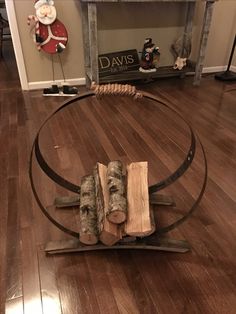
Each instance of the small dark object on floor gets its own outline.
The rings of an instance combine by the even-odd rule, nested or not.
[[[66,85],[64,85],[62,90],[63,92],[63,94],[73,95],[77,95],[78,93],[78,89],[75,87],[70,86]]]
[[[53,95],[57,94],[58,96],[59,92],[59,87],[57,85],[53,85],[49,88],[45,88],[43,91],[43,94],[46,95]]]
[[[58,86],[59,85],[53,84],[52,86],[43,90],[43,95],[46,96],[74,96],[78,94],[78,88],[71,86],[67,85],[63,85],[62,87],[62,91]]]
[[[224,71],[226,72],[222,72],[215,75],[215,79],[223,81],[232,81],[236,80],[236,73],[231,71]]]

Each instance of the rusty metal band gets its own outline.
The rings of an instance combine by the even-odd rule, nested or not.
[[[156,97],[149,93],[145,92],[143,92],[143,97],[144,97],[160,104],[166,107],[181,119],[187,125],[190,132],[190,137],[191,141],[190,146],[186,155],[182,163],[170,176],[155,184],[151,186],[149,186],[149,194],[151,194],[161,190],[173,183],[184,174],[191,164],[193,160],[195,155],[196,145],[196,138],[193,130],[191,126],[186,119],[184,119],[182,115],[168,104],[167,104],[159,98]]]
[[[43,128],[50,119],[57,113],[63,109],[67,106],[77,101],[92,95],[93,97],[94,93],[92,92],[87,92],[87,93],[73,98],[65,102],[46,119],[39,129],[33,142],[30,155],[29,166],[29,176],[32,190],[36,201],[39,207],[43,213],[51,222],[53,224],[62,231],[74,237],[79,238],[79,233],[72,230],[66,227],[60,223],[49,214],[47,208],[43,205],[39,196],[37,192],[33,177],[33,157],[35,152],[38,163],[46,175],[56,183],[69,190],[74,192],[79,193],[80,187],[70,182],[57,174],[47,163],[43,157],[40,151],[38,142],[40,133]]]
[[[56,183],[66,189],[76,193],[80,193],[80,186],[73,183],[67,180],[58,174],[48,165],[41,152],[39,142],[40,134],[43,128],[52,117],[66,107],[78,101],[94,95],[96,94],[90,91],[73,98],[65,102],[47,118],[41,126],[36,135],[32,147],[30,157],[29,175],[33,193],[36,200],[40,208],[46,217],[56,226],[63,231],[75,237],[79,238],[79,233],[71,230],[61,224],[52,217],[42,203],[36,190],[33,178],[33,156],[35,152],[36,159],[40,167],[47,176]],[[187,125],[190,131],[191,143],[188,151],[184,160],[178,169],[165,179],[149,187],[149,194],[156,192],[168,186],[173,183],[185,173],[190,166],[195,156],[196,144],[196,138],[192,128],[188,122],[172,107],[153,95],[142,91],[143,96],[168,108],[182,119]],[[202,188],[197,199],[186,215],[185,215],[177,221],[165,227],[159,229],[157,232],[161,234],[172,230],[184,222],[193,212],[197,207],[203,195],[206,186],[207,176],[207,162],[203,146],[198,138],[203,153],[205,168],[205,174]]]
[[[183,118],[181,114],[169,105],[164,102],[158,98],[149,93],[144,92],[143,96],[149,99],[159,103],[165,106],[181,118],[185,122],[189,129],[191,134],[191,143],[190,148],[186,157],[183,162],[177,170],[171,175],[166,179],[160,182],[149,187],[149,194],[156,192],[165,187],[176,181],[177,179],[181,177],[188,168],[192,162],[194,158],[196,145],[196,137],[191,126],[187,120]],[[208,172],[208,168],[206,154],[202,143],[199,137],[197,136],[201,149],[203,157],[204,165],[204,176],[202,185],[199,193],[197,198],[191,207],[186,214],[176,221],[172,223],[167,226],[161,228],[156,231],[156,234],[163,234],[168,232],[176,228],[187,220],[193,213],[197,208],[204,194],[207,182]]]

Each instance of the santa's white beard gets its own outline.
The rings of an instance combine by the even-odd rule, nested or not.
[[[38,19],[41,23],[45,25],[49,25],[53,23],[56,19],[56,10],[54,6],[51,7],[51,11],[50,15],[45,16],[45,15],[40,13],[40,7],[37,11],[36,9],[36,15]]]

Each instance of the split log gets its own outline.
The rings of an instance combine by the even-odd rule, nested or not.
[[[95,190],[95,186],[94,177],[90,175],[84,176],[81,180],[80,203],[80,242],[90,245],[96,244],[98,241],[97,217],[96,207]]]
[[[121,161],[113,161],[108,164],[107,175],[107,182],[109,193],[109,203],[107,217],[109,221],[116,224],[120,224],[124,222],[126,220],[127,212],[127,203],[125,195],[125,187],[123,178],[122,173],[122,165]]]
[[[122,237],[120,226],[112,223],[108,220],[106,216],[108,212],[109,196],[108,188],[107,183],[107,167],[101,163],[97,163],[94,169],[95,191],[96,195],[97,217],[98,230],[99,234],[99,238],[102,243],[106,245],[112,245],[119,241]]]
[[[151,234],[155,231],[155,226],[154,217],[153,213],[152,208],[149,208],[148,180],[148,166],[147,162],[138,162],[132,163],[127,167],[127,191],[128,213],[127,220],[125,226],[125,233],[131,236],[143,237],[147,236]]]

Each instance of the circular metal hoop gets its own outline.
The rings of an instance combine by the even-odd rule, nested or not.
[[[68,190],[76,193],[80,193],[80,186],[73,183],[67,180],[58,174],[48,165],[41,152],[39,142],[39,137],[42,130],[52,117],[68,106],[78,101],[95,95],[95,92],[90,91],[73,98],[65,102],[45,120],[39,129],[34,139],[30,155],[29,176],[32,189],[34,196],[41,210],[48,219],[58,228],[74,237],[79,238],[79,233],[67,228],[52,217],[42,203],[36,190],[33,177],[33,158],[34,152],[37,161],[40,167],[47,176],[56,183]],[[166,107],[179,117],[189,127],[191,142],[188,151],[181,165],[170,175],[165,179],[149,187],[149,194],[151,194],[161,190],[173,183],[183,175],[189,168],[195,156],[196,144],[196,137],[191,126],[183,117],[180,113],[165,102],[149,93],[143,92],[138,92],[145,98],[149,99]],[[181,224],[194,212],[201,200],[205,190],[207,181],[207,163],[205,151],[199,137],[197,137],[202,151],[204,163],[204,178],[200,192],[193,205],[185,215],[170,225],[158,229],[156,233],[161,234],[168,232]]]

